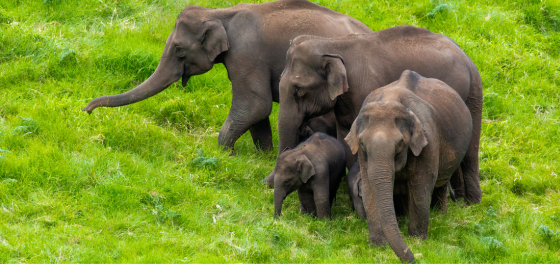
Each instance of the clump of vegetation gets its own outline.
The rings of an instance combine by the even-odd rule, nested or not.
[[[18,135],[27,136],[37,132],[39,129],[40,125],[34,120],[30,118],[20,117],[21,121],[20,125],[14,128],[13,133]]]
[[[208,157],[204,156],[204,151],[201,149],[199,149],[196,154],[196,158],[190,161],[189,163],[199,168],[211,168],[215,169],[218,165],[218,163],[219,159],[211,157]]]
[[[430,12],[426,14],[427,17],[433,17],[438,14],[443,13],[447,13],[450,9],[449,5],[445,4],[441,4],[437,6]]]

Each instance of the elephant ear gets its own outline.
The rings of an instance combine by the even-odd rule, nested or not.
[[[356,153],[358,150],[359,146],[358,142],[357,129],[357,121],[359,117],[354,120],[354,121],[348,134],[345,138],[346,143],[348,144],[351,150],[352,154],[356,154]]]
[[[202,44],[207,54],[210,61],[214,61],[217,56],[223,52],[228,50],[229,44],[227,34],[223,25],[220,20],[209,20],[204,22],[205,30],[204,35],[204,39]]]
[[[323,70],[326,74],[327,78],[327,87],[330,98],[332,100],[336,99],[336,97],[348,91],[349,86],[348,85],[346,69],[343,60],[341,56],[336,54],[327,54],[323,56]]]
[[[415,156],[419,156],[422,150],[428,143],[423,129],[419,119],[418,118],[409,108],[408,111],[411,117],[412,125],[412,132],[410,144],[410,148]]]
[[[315,175],[315,170],[313,165],[309,159],[304,155],[300,155],[297,159],[296,161],[297,171],[299,175],[299,176],[303,183],[307,183],[307,182],[311,177]]]

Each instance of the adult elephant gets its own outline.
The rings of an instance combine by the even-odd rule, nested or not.
[[[178,16],[174,29],[168,38],[160,61],[154,73],[139,86],[123,94],[99,97],[94,99],[83,109],[89,113],[98,107],[113,107],[131,104],[145,99],[157,94],[181,78],[183,87],[187,84],[189,77],[207,72],[217,63],[223,63],[228,71],[228,76],[232,84],[232,105],[227,118],[220,130],[218,140],[225,148],[233,150],[235,141],[249,129],[256,146],[266,150],[273,148],[271,130],[269,119],[273,101],[279,102],[278,82],[284,66],[286,53],[292,40],[299,35],[310,34],[328,37],[342,36],[351,33],[368,33],[372,31],[360,21],[305,0],[281,0],[262,4],[240,4],[229,8],[211,9],[198,6],[187,6]],[[310,127],[314,132],[327,132],[320,128]],[[315,123],[326,122],[308,122],[311,127]],[[300,134],[306,132],[304,127]],[[333,122],[335,116],[331,114]]]
[[[368,34],[357,34],[333,39],[314,36],[300,36],[294,40],[288,52],[286,65],[280,85],[279,132],[279,150],[297,146],[297,132],[308,119],[334,110],[336,116],[338,139],[343,141],[360,110],[363,101],[372,91],[399,79],[402,72],[406,70],[416,71],[424,77],[442,80],[456,90],[471,112],[473,128],[469,148],[460,167],[451,179],[451,183],[457,197],[464,197],[469,202],[479,203],[482,197],[479,181],[478,153],[481,127],[482,103],[482,82],[476,66],[457,44],[444,35],[433,33],[428,30],[409,26],[400,26]],[[356,158],[345,144],[348,159],[347,165],[348,169],[355,163]]]

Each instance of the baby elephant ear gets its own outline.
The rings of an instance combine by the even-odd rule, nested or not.
[[[315,170],[313,165],[309,159],[304,155],[302,155],[297,158],[296,163],[297,161],[297,170],[299,174],[299,176],[303,183],[306,183],[314,174],[315,176]]]
[[[356,126],[357,122],[357,117],[355,121],[354,121],[348,134],[345,138],[346,143],[348,144],[351,150],[352,154],[356,154],[356,151],[357,153],[359,147],[358,143],[357,130]]]
[[[418,118],[409,108],[408,111],[411,117],[412,125],[412,132],[410,144],[410,148],[415,156],[419,156],[422,150],[428,143],[423,129],[419,119]]]
[[[327,82],[328,92],[331,100],[334,100],[338,96],[348,91],[349,86],[348,85],[346,69],[343,61],[341,56],[336,54],[327,54],[323,56],[324,60],[323,65],[323,70],[326,74],[327,78]]]
[[[204,22],[205,30],[204,35],[203,46],[205,50],[210,61],[214,61],[217,56],[223,52],[228,50],[229,44],[227,34],[223,25],[220,20],[209,20]]]

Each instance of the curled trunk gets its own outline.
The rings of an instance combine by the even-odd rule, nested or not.
[[[414,256],[410,249],[406,245],[398,228],[393,199],[394,179],[394,157],[390,155],[384,156],[377,151],[375,154],[369,155],[368,168],[368,180],[372,190],[376,208],[379,215],[380,223],[383,231],[383,235],[397,256],[404,262],[414,262]],[[376,148],[379,150],[384,148]]]

